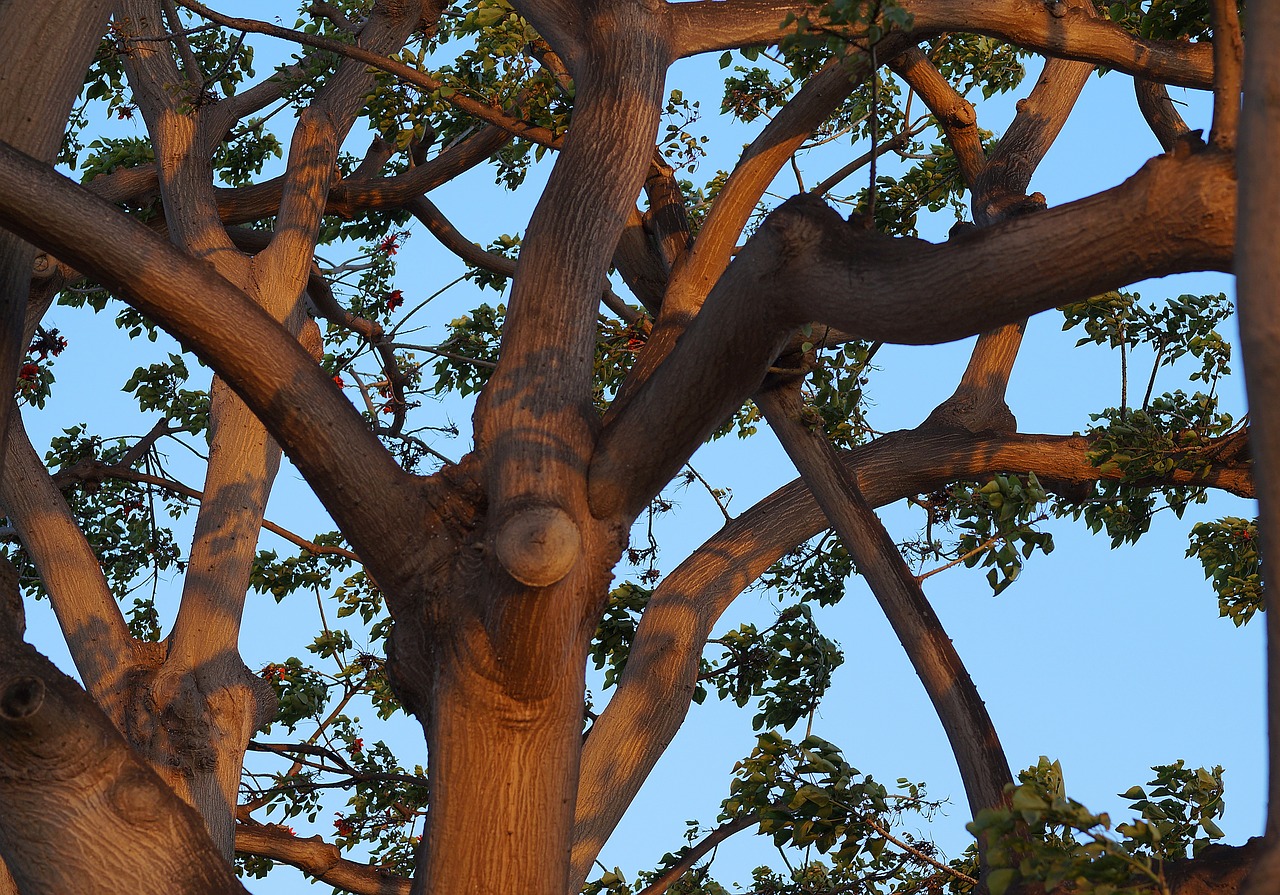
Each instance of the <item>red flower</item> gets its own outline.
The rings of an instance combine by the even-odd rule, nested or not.
[[[334,382],[340,389],[344,389],[346,385],[340,375],[335,375],[332,377]]]
[[[362,752],[363,748],[363,738],[355,738],[351,744],[350,751],[353,754],[358,754]]]
[[[35,380],[40,371],[38,364],[29,362],[22,365],[18,374],[19,379],[30,382]]]
[[[379,250],[388,255],[395,255],[399,249],[399,234],[391,234],[384,239],[379,245]]]
[[[402,290],[397,289],[388,293],[386,300],[386,306],[389,311],[393,311],[397,308],[402,305],[404,300]]]

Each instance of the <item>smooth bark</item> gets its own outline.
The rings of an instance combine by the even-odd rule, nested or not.
[[[1250,409],[1250,440],[1255,461],[1260,509],[1259,526],[1264,563],[1280,556],[1280,406],[1274,398],[1280,391],[1280,302],[1276,285],[1280,282],[1280,230],[1275,225],[1276,208],[1280,203],[1280,171],[1275,164],[1274,150],[1280,140],[1280,65],[1272,52],[1248,52],[1244,65],[1244,103],[1241,115],[1238,144],[1239,176],[1247,187],[1239,191],[1237,274],[1237,299],[1245,377]],[[1273,895],[1280,886],[1280,615],[1274,584],[1266,589],[1268,728],[1269,778],[1265,848],[1246,885],[1248,895]],[[1266,48],[1280,42],[1280,8],[1275,4],[1255,4],[1249,11],[1249,37],[1252,46]]]

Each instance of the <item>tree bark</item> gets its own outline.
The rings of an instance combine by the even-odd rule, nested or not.
[[[168,892],[180,895],[226,895],[246,892],[207,835],[202,822],[134,752],[89,696],[74,682],[11,632],[0,632],[0,805],[0,853],[23,895],[66,895],[69,891],[91,895],[117,895],[121,892]]]
[[[1244,101],[1238,139],[1239,176],[1245,187],[1239,191],[1237,274],[1237,297],[1243,359],[1250,414],[1250,437],[1258,484],[1262,560],[1274,564],[1280,555],[1280,407],[1275,396],[1280,393],[1280,304],[1276,285],[1280,282],[1280,230],[1275,225],[1276,208],[1280,205],[1280,171],[1274,163],[1274,148],[1280,144],[1280,64],[1268,49],[1280,41],[1280,8],[1275,4],[1254,4],[1249,12],[1249,40],[1255,50],[1246,54],[1244,65]],[[1269,784],[1265,848],[1246,885],[1247,895],[1273,895],[1280,887],[1280,606],[1274,581],[1266,589]]]

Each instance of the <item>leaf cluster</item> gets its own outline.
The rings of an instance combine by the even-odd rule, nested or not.
[[[1114,828],[1107,814],[1096,814],[1066,795],[1061,766],[1042,756],[1037,765],[1018,774],[1019,783],[1007,786],[1008,807],[982,810],[968,828],[978,837],[986,837],[989,870],[984,879],[993,895],[1002,895],[1020,881],[1031,881],[1049,891],[1067,883],[1077,891],[1097,895],[1157,891],[1168,895],[1165,861],[1185,858],[1189,849],[1195,852],[1223,835],[1213,820],[1222,813],[1222,768],[1187,770],[1182,762],[1152,768],[1157,773],[1148,790],[1136,786],[1123,793],[1139,816]]]

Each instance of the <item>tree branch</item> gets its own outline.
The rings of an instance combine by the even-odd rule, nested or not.
[[[730,177],[718,195],[692,246],[672,271],[654,328],[606,416],[607,420],[623,412],[631,398],[665,360],[697,314],[708,294],[726,269],[743,230],[767,188],[782,167],[871,70],[870,57],[851,48],[849,57],[830,61],[803,85],[744,151]],[[890,59],[910,44],[904,37],[892,35],[879,45],[880,58]]]
[[[1210,14],[1213,32],[1213,54],[1215,75],[1213,90],[1213,115],[1209,141],[1213,147],[1224,150],[1235,149],[1240,113],[1240,96],[1243,83],[1243,57],[1244,51],[1236,0],[1210,0]]]
[[[698,860],[714,850],[720,843],[734,834],[747,829],[759,823],[759,818],[754,815],[748,815],[724,822],[696,845],[690,848],[677,863],[641,890],[637,895],[663,895],[668,888],[688,872]]]
[[[915,18],[911,34],[913,42],[936,33],[951,31],[991,36],[1044,55],[1084,61],[1179,86],[1207,89],[1212,88],[1212,50],[1207,42],[1194,44],[1174,40],[1162,41],[1137,39],[1109,21],[1092,17],[1084,8],[1019,0],[990,0],[976,8],[965,0],[905,0],[900,5]],[[675,47],[681,57],[751,45],[774,43],[795,30],[781,24],[787,14],[814,17],[813,7],[780,0],[699,0],[692,2],[672,4],[668,7]]]
[[[986,164],[986,157],[978,131],[976,111],[971,103],[955,90],[919,47],[910,47],[889,65],[920,97],[933,114],[950,142],[965,182],[972,188]]]
[[[5,460],[6,474],[0,482],[0,503],[18,531],[21,542],[38,569],[69,650],[85,686],[103,708],[117,717],[123,697],[123,680],[132,662],[132,639],[115,598],[106,581],[97,558],[45,466],[31,444],[16,406],[10,407]]]
[[[179,4],[214,22],[233,29],[272,36],[340,55],[387,73],[429,92],[436,92],[444,85],[432,76],[376,52],[339,41],[255,20],[223,15],[194,0],[176,0]],[[449,102],[461,111],[481,120],[497,126],[513,135],[550,148],[558,148],[561,138],[547,129],[529,124],[506,114],[500,108],[457,92],[448,98]]]
[[[925,344],[961,338],[1146,277],[1199,269],[1228,269],[1233,254],[1235,181],[1232,157],[1216,152],[1154,158],[1122,185],[1080,201],[1005,222],[938,244],[853,229],[816,197],[795,197],[773,212],[732,263],[675,349],[602,431],[592,459],[590,489],[593,511],[599,516],[636,514],[727,415],[754,392],[793,328],[815,321],[872,341]]]
[[[623,5],[604,16],[600,33],[611,35],[580,60],[575,73],[577,92],[572,127],[528,227],[502,333],[501,359],[478,404],[475,418],[477,450],[488,459],[491,518],[503,520],[495,539],[497,558],[515,580],[542,588],[561,580],[577,561],[581,532],[565,511],[586,512],[585,473],[595,435],[596,413],[591,404],[593,359],[600,289],[649,165],[663,104],[663,83],[670,55],[646,8]],[[509,544],[539,545],[521,557]],[[555,431],[554,440],[535,433]]]

